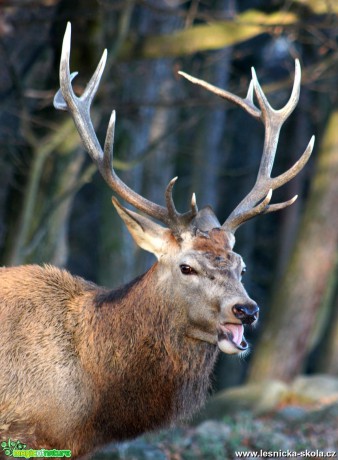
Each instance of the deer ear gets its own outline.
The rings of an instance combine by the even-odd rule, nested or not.
[[[152,253],[159,259],[160,256],[168,252],[168,246],[171,239],[170,237],[171,233],[169,229],[163,227],[146,217],[145,217],[123,207],[117,199],[113,196],[112,201],[118,213],[124,222],[137,245],[143,249]]]

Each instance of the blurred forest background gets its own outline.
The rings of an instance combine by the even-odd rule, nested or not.
[[[258,169],[263,143],[263,127],[240,109],[193,85],[178,76],[177,71],[182,70],[244,97],[251,78],[250,66],[254,66],[264,90],[273,106],[278,108],[285,104],[291,92],[295,58],[300,59],[302,67],[302,87],[299,105],[282,130],[273,175],[286,170],[301,156],[312,134],[316,135],[314,154],[300,175],[273,195],[275,203],[299,195],[295,204],[283,211],[254,219],[238,230],[235,250],[243,256],[248,268],[244,282],[249,293],[261,306],[260,325],[248,334],[253,352],[242,360],[222,355],[216,373],[215,389],[274,378],[289,382],[299,375],[321,373],[338,376],[338,294],[337,271],[338,213],[338,4],[331,0],[0,0],[0,264],[51,263],[103,285],[114,287],[131,279],[148,268],[155,260],[135,246],[111,204],[111,193],[84,151],[70,116],[53,108],[52,101],[58,86],[58,70],[62,39],[67,20],[72,22],[71,70],[80,72],[74,83],[76,91],[80,94],[95,69],[104,48],[108,48],[108,63],[91,112],[99,137],[103,142],[111,110],[116,108],[115,169],[128,185],[152,201],[163,204],[165,187],[173,176],[180,176],[174,189],[178,210],[187,211],[192,191],[196,193],[199,207],[210,203],[222,222],[253,185]]]

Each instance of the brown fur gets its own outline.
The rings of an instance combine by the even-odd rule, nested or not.
[[[228,233],[223,230],[219,228],[214,228],[208,232],[208,237],[199,237],[194,239],[192,244],[192,248],[197,251],[209,252],[214,253],[220,256],[223,255],[227,255],[231,249],[231,245]]]
[[[185,310],[175,308],[175,295],[158,281],[158,264],[155,264],[148,272],[124,288],[114,291],[106,291],[67,272],[50,266],[30,266],[0,269],[0,361],[2,370],[0,376],[0,441],[10,438],[23,442],[30,448],[48,448],[71,449],[73,457],[83,454],[106,442],[134,437],[141,433],[170,423],[189,414],[203,403],[209,384],[209,377],[217,354],[216,345],[186,337],[187,318]]]

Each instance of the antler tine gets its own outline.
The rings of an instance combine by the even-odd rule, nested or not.
[[[101,77],[106,63],[107,53],[105,50],[95,71],[81,97],[77,97],[74,92],[72,86],[72,80],[77,74],[77,72],[70,74],[69,63],[70,59],[71,39],[71,24],[68,22],[63,41],[60,66],[60,89],[55,96],[54,101],[55,108],[62,110],[68,110],[72,116],[77,129],[86,149],[97,166],[100,172],[108,184],[118,195],[129,203],[150,216],[161,221],[169,226],[172,224],[169,211],[164,207],[156,204],[148,200],[135,192],[126,185],[117,175],[114,170],[112,165],[113,159],[113,148],[115,121],[115,111],[113,111],[108,126],[104,149],[103,151],[96,135],[90,116],[90,106],[98,88]]]
[[[249,210],[244,213],[245,212],[241,213],[240,212],[236,215],[234,216],[231,222],[231,227],[228,225],[226,229],[233,232],[234,230],[235,229],[239,227],[243,222],[243,220],[244,216],[246,221],[247,220],[251,219],[256,216],[263,213],[266,213],[269,208],[271,208],[271,206],[269,206],[272,196],[272,189],[270,189],[267,194],[263,201]]]
[[[178,178],[177,176],[170,180],[170,181],[166,189],[165,198],[166,198],[166,202],[168,213],[172,220],[177,220],[179,214],[175,206],[172,194],[173,188]]]
[[[255,118],[260,119],[261,115],[260,111],[253,103],[252,97],[250,97],[250,91],[252,95],[252,83],[250,83],[247,96],[244,99],[231,93],[227,91],[217,87],[205,81],[192,76],[182,71],[178,71],[178,74],[182,76],[194,84],[198,85],[222,98],[234,103],[235,104],[240,106]]]
[[[165,198],[166,196],[166,203],[168,212],[169,220],[170,220],[172,229],[180,232],[184,227],[188,225],[197,214],[198,211],[195,194],[192,195],[191,204],[191,210],[183,214],[178,212],[175,206],[172,194],[173,188],[176,182],[177,178],[178,177],[174,177],[169,183],[166,189]]]
[[[198,209],[196,199],[196,194],[194,193],[192,194],[191,203],[191,213],[192,211],[193,215],[196,215],[198,213]]]
[[[71,74],[69,65],[71,44],[71,25],[68,21],[63,41],[60,65],[60,89],[55,96],[54,101],[54,105],[56,108],[69,111],[73,118],[75,124],[82,140],[85,146],[93,160],[97,164],[103,156],[103,152],[92,125],[89,114],[91,102],[94,96],[94,93],[98,86],[104,68],[106,57],[106,52],[103,53],[99,64],[93,76],[97,77],[95,84],[92,78],[82,97],[77,97],[74,92],[72,86],[72,80],[79,73],[75,72]]]
[[[291,205],[297,200],[298,196],[299,195],[295,195],[294,197],[289,200],[286,201],[281,203],[277,203],[272,205],[267,206],[267,208],[263,211],[263,215],[264,214],[277,211],[285,208]]]
[[[313,135],[310,140],[304,152],[300,158],[290,169],[276,177],[271,179],[275,189],[280,187],[295,177],[303,168],[309,159],[313,150],[315,140],[315,136]]]
[[[105,49],[103,53],[95,71],[87,85],[81,97],[80,96],[81,101],[85,101],[87,106],[90,107],[98,89],[100,81],[104,71],[107,60],[107,50]]]
[[[298,103],[300,91],[301,73],[300,65],[298,59],[295,62],[295,74],[292,92],[288,102],[286,104],[282,109],[278,110],[273,109],[269,103],[260,85],[254,68],[252,68],[252,79],[254,91],[261,111],[261,119],[266,128],[263,154],[257,178],[270,177],[275,157],[280,130],[284,122],[291,114]]]

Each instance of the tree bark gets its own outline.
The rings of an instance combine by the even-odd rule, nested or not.
[[[325,356],[323,357],[322,364],[320,371],[333,375],[338,376],[338,356],[337,352],[338,346],[338,294],[337,292],[335,299],[332,310],[332,316],[331,326],[328,332],[327,346],[325,349]]]
[[[316,357],[316,361],[314,365],[315,372],[326,373],[331,375],[338,376],[338,356],[337,352],[338,346],[338,284],[337,280],[338,268],[338,254],[337,252],[336,269],[332,274],[330,284],[328,287],[327,299],[326,318],[324,332],[322,335],[323,339],[319,344],[319,352]]]
[[[275,378],[289,381],[302,371],[304,361],[308,352],[311,339],[328,281],[335,264],[336,251],[338,238],[338,111],[334,111],[330,117],[322,146],[319,152],[315,175],[295,248],[286,272],[274,296],[269,316],[252,362],[249,379],[254,381],[270,378]]]

